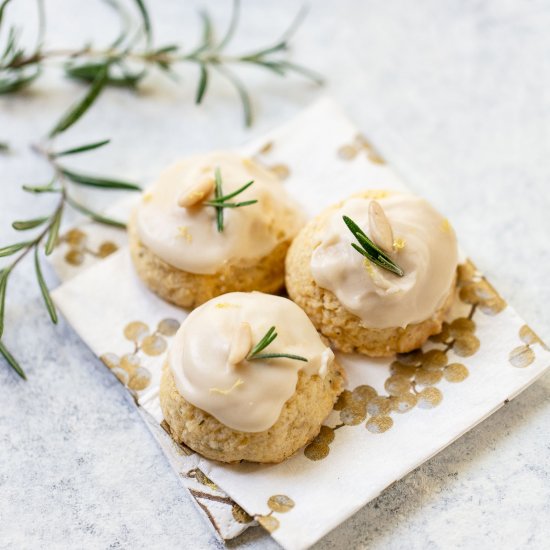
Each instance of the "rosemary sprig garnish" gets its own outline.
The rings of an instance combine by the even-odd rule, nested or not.
[[[308,362],[308,359],[302,356],[292,354],[278,353],[260,353],[266,348],[276,339],[278,335],[276,331],[276,327],[272,326],[261,339],[252,349],[246,357],[247,360],[256,360],[280,358],[286,358],[304,362]]]
[[[218,232],[223,232],[224,228],[224,208],[237,208],[254,204],[259,202],[255,199],[239,202],[227,202],[231,199],[240,194],[251,186],[255,181],[250,181],[235,191],[226,195],[223,194],[221,171],[218,166],[215,170],[215,198],[209,201],[205,201],[201,204],[208,206],[213,206],[216,210],[216,219]]]
[[[4,53],[0,52],[0,93],[15,93],[29,86],[41,73],[45,63],[55,59],[62,62],[66,77],[90,84],[88,99],[92,103],[107,86],[136,89],[152,68],[159,69],[176,81],[177,76],[174,70],[178,65],[191,63],[197,66],[199,75],[195,101],[198,105],[203,101],[211,78],[211,72],[215,71],[234,87],[241,101],[246,125],[251,125],[253,117],[250,95],[242,81],[229,67],[240,65],[250,65],[267,70],[279,76],[285,76],[292,73],[302,76],[318,84],[322,83],[321,77],[310,69],[289,61],[283,54],[288,51],[289,42],[306,14],[302,9],[289,28],[276,43],[259,48],[253,52],[236,55],[225,53],[237,30],[240,13],[240,0],[233,0],[233,9],[227,29],[218,40],[210,15],[206,12],[200,13],[202,24],[202,36],[197,46],[185,52],[179,44],[153,45],[153,28],[145,2],[141,0],[134,0],[138,21],[133,17],[119,0],[104,0],[115,12],[120,21],[121,31],[114,41],[106,47],[98,48],[88,45],[76,49],[64,48],[49,50],[45,48],[43,38],[45,23],[42,0],[37,0],[40,30],[36,44],[30,52],[20,45],[19,32],[13,25],[9,28]],[[11,0],[0,0],[0,26],[6,8]],[[51,133],[61,131],[66,121],[62,119]]]
[[[0,257],[15,257],[12,261],[0,271],[0,353],[8,363],[21,377],[26,378],[23,369],[2,341],[4,326],[6,296],[9,278],[14,270],[29,253],[33,252],[35,273],[39,288],[51,320],[55,325],[58,321],[58,316],[42,272],[40,257],[41,249],[46,256],[52,253],[58,241],[60,228],[67,206],[71,207],[97,222],[118,227],[126,227],[123,223],[97,213],[76,201],[72,195],[72,185],[108,189],[141,190],[138,186],[132,183],[75,172],[59,163],[58,158],[90,151],[109,144],[109,140],[103,140],[60,151],[51,150],[47,147],[52,145],[48,142],[46,147],[34,147],[35,151],[47,160],[52,171],[51,180],[45,185],[32,186],[26,185],[22,187],[25,191],[36,194],[47,193],[57,194],[59,198],[52,212],[47,215],[27,220],[13,221],[12,226],[15,230],[24,232],[36,229],[41,229],[35,236],[0,248]],[[65,129],[78,120],[82,113],[77,117],[72,117],[71,123]]]
[[[343,220],[349,229],[361,246],[351,242],[351,246],[370,261],[383,268],[395,274],[401,278],[404,274],[403,269],[394,262],[387,254],[374,244],[374,243],[354,221],[347,216],[343,216]]]

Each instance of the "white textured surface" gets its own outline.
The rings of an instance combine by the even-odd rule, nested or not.
[[[329,78],[328,89],[416,190],[434,202],[453,222],[465,247],[502,293],[546,340],[550,340],[549,192],[550,64],[550,7],[546,1],[420,0],[340,1],[336,10],[332,1],[316,1],[296,43],[296,59],[307,60]],[[6,340],[24,364],[31,381],[23,384],[4,368],[0,368],[0,547],[160,548],[173,547],[206,548],[217,544],[189,501],[124,391],[63,322],[56,330],[49,325],[37,295],[31,265],[26,265],[10,285]],[[550,481],[546,466],[550,455],[550,379],[545,377],[499,412],[379,497],[320,543],[319,548],[492,548],[545,547],[550,535]],[[192,106],[194,69],[187,69],[182,87],[149,81],[138,98],[124,91],[108,91],[91,113],[62,140],[71,144],[109,135],[115,142],[106,150],[78,162],[89,169],[145,181],[176,156],[202,149],[235,145],[293,115],[320,92],[295,80],[280,81],[248,71],[258,102],[258,124],[250,131],[243,130],[231,90],[214,80],[203,108]],[[27,152],[26,144],[46,132],[70,100],[82,91],[78,85],[62,83],[54,70],[20,99],[0,98],[0,139],[10,139],[16,153],[0,159],[2,186],[0,206],[0,243],[14,238],[9,221],[42,212],[50,198],[30,200],[19,191],[19,183],[46,179],[45,168]],[[58,46],[109,31],[101,4],[49,0],[51,46]],[[242,48],[277,34],[296,7],[290,0],[273,3],[244,1]],[[158,36],[190,42],[196,31],[195,7],[169,0],[153,3]],[[276,545],[257,529],[242,536],[239,548],[264,548]],[[13,10],[21,21],[33,4],[21,0]],[[220,21],[226,14],[226,3],[214,2]]]

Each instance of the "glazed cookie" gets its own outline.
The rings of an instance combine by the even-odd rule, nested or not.
[[[217,152],[186,159],[166,170],[148,192],[144,194],[129,223],[130,250],[138,274],[148,287],[164,299],[182,307],[194,307],[216,296],[232,291],[246,291],[257,290],[270,293],[278,291],[284,283],[284,261],[289,244],[303,224],[303,219],[295,203],[289,198],[278,179],[255,162],[234,153]]]
[[[213,299],[191,312],[174,338],[163,373],[160,389],[161,408],[173,438],[206,457],[224,462],[248,461],[266,463],[277,463],[290,456],[314,438],[343,388],[343,371],[334,358],[333,352],[326,346],[306,315],[297,305],[288,299],[256,292],[248,293],[230,293]]]
[[[387,356],[419,348],[431,335],[440,332],[443,319],[453,302],[458,258],[456,236],[449,223],[427,201],[407,193],[371,191],[358,194],[326,210],[304,227],[292,244],[286,259],[286,285],[290,297],[303,308],[319,331],[328,338],[335,348],[344,352],[357,352],[372,356]]]

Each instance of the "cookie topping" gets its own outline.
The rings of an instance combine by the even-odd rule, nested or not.
[[[227,395],[237,388],[243,384],[244,384],[243,380],[239,379],[235,381],[235,382],[230,388],[226,389],[222,389],[213,387],[214,388],[210,388],[210,392],[215,393],[217,393],[223,395]]]
[[[456,237],[449,223],[425,200],[408,193],[388,192],[386,196],[373,198],[371,191],[351,197],[345,201],[322,221],[314,238],[321,243],[313,251],[310,263],[311,274],[317,285],[334,293],[343,307],[361,319],[363,326],[379,329],[401,327],[429,319],[443,304],[453,284],[458,258]],[[349,222],[343,223],[343,216]],[[393,235],[400,235],[395,241]]]
[[[140,240],[151,252],[174,268],[197,274],[215,274],[228,262],[239,261],[252,263],[268,255],[282,242],[293,238],[303,223],[303,217],[297,205],[288,195],[279,180],[265,168],[252,160],[245,165],[241,156],[231,152],[215,152],[188,158],[167,169],[147,192],[147,200],[140,201],[135,213],[136,224]],[[193,237],[191,243],[179,230],[184,226]]]
[[[259,432],[269,428],[277,421],[285,404],[295,392],[300,372],[308,376],[325,376],[334,358],[333,352],[325,345],[304,311],[293,302],[285,298],[256,292],[248,293],[230,293],[211,300],[190,313],[175,336],[168,360],[178,391],[188,402],[210,414],[230,428],[245,432]],[[217,307],[228,302],[240,307]]]

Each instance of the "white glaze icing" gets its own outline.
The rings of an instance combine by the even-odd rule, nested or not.
[[[334,354],[323,342],[306,314],[293,302],[285,298],[256,292],[248,293],[229,293],[213,299],[191,312],[175,336],[168,357],[168,364],[173,374],[178,392],[191,404],[209,413],[225,425],[236,430],[246,432],[259,432],[269,429],[279,418],[283,405],[295,392],[299,372],[324,377],[330,364],[334,358]],[[278,336],[263,352],[295,354],[308,358],[308,363],[284,358],[264,360],[245,360],[235,365],[229,361],[232,344],[243,322],[250,325],[253,346],[259,342],[271,326],[275,326]]]
[[[458,258],[456,236],[448,222],[425,200],[407,193],[374,192],[371,198],[351,197],[327,219],[318,234],[319,244],[313,252],[310,265],[312,276],[318,285],[333,292],[345,309],[359,317],[365,327],[376,328],[402,327],[429,319],[443,303],[451,287],[455,274]],[[356,240],[343,221],[341,216],[348,215],[372,238],[369,232],[369,206],[374,197],[380,205],[390,223],[395,240],[404,242],[404,247],[390,251],[390,256],[405,272],[404,277],[399,277],[369,261],[350,246]]]
[[[153,253],[174,267],[193,273],[206,274],[216,273],[226,262],[234,260],[258,259],[267,255],[282,241],[293,238],[304,222],[296,204],[290,199],[279,180],[256,162],[230,152],[214,152],[184,159],[163,172],[143,198],[137,209],[137,226],[140,239]],[[259,200],[256,204],[238,208],[224,208],[224,232],[217,231],[215,207],[200,204],[186,208],[177,204],[186,190],[191,190],[206,177],[214,177],[216,167],[220,167],[224,195],[234,191],[249,181],[254,179],[254,184],[236,197],[235,201]],[[214,198],[212,193],[207,199]]]

